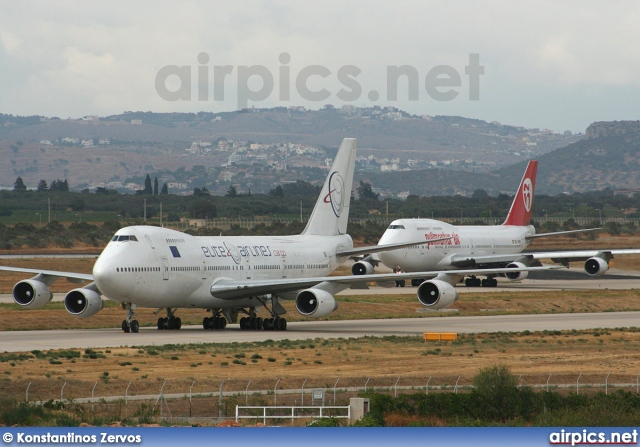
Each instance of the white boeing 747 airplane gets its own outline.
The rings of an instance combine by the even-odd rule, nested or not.
[[[374,273],[374,267],[379,262],[390,268],[400,267],[404,272],[415,272],[429,270],[446,270],[438,278],[427,282],[443,293],[453,291],[453,285],[466,276],[465,285],[495,287],[497,274],[486,271],[487,278],[481,281],[476,270],[462,275],[447,271],[451,270],[508,267],[519,268],[540,265],[540,259],[549,259],[568,267],[570,262],[585,261],[584,268],[589,276],[603,275],[609,268],[609,262],[615,255],[640,254],[640,249],[606,249],[550,252],[522,252],[534,238],[594,230],[579,230],[537,234],[530,223],[538,161],[532,160],[528,165],[506,219],[502,225],[488,226],[457,226],[433,219],[400,219],[392,222],[379,241],[380,245],[391,245],[409,241],[441,239],[432,243],[411,246],[382,253],[367,255],[352,266],[354,276]],[[503,275],[513,281],[525,279],[529,273],[525,270],[514,270]],[[422,284],[422,279],[412,280],[412,285]]]
[[[304,316],[322,318],[337,309],[335,294],[354,285],[374,281],[436,277],[440,272],[355,276],[326,276],[351,256],[400,248],[417,244],[412,241],[354,249],[351,237],[346,232],[349,210],[356,150],[356,139],[344,139],[305,229],[300,235],[289,236],[213,237],[197,237],[169,229],[150,226],[130,226],[118,230],[94,264],[92,275],[64,272],[4,267],[0,270],[30,273],[37,276],[18,282],[13,289],[13,296],[16,303],[26,308],[38,308],[53,298],[49,287],[56,280],[64,278],[74,283],[91,282],[66,294],[64,304],[68,312],[77,317],[84,318],[94,315],[103,308],[102,296],[120,303],[126,311],[126,318],[122,323],[122,331],[138,333],[139,323],[134,319],[136,307],[154,308],[166,311],[166,317],[160,317],[157,322],[158,329],[179,329],[182,321],[174,313],[178,308],[200,308],[212,313],[203,319],[204,329],[224,329],[228,322],[237,323],[239,314],[246,315],[239,320],[241,329],[286,330],[285,310],[278,300],[285,299],[295,300],[297,310]],[[436,295],[433,289],[421,288],[418,292],[419,301],[433,308],[443,308],[454,302],[456,297]],[[271,316],[264,320],[255,312],[264,306]],[[511,269],[500,268],[481,272],[500,274]],[[435,241],[449,240],[448,235]],[[538,270],[526,267],[515,270]]]

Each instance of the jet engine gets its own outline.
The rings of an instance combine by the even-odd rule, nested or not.
[[[591,276],[600,276],[609,270],[609,265],[607,261],[599,257],[593,257],[585,261],[584,268],[587,274]]]
[[[512,281],[517,281],[525,279],[528,275],[528,271],[515,271],[513,272],[509,272],[505,273],[506,278]],[[512,262],[505,267],[508,268],[527,268],[527,266],[520,262]]]
[[[301,291],[296,298],[296,307],[299,313],[305,316],[316,318],[320,318],[325,316],[336,310],[338,307],[338,303],[330,293],[321,289],[311,288]]]
[[[20,281],[13,287],[13,298],[16,303],[26,308],[37,308],[42,306],[51,300],[53,295],[47,285],[38,279],[32,278],[32,279]]]
[[[437,310],[445,308],[457,301],[458,297],[457,293],[452,285],[444,281],[435,279],[433,280],[425,281],[418,287],[417,296],[420,303],[429,308]]]
[[[86,318],[94,315],[103,308],[104,304],[98,293],[93,290],[86,288],[72,289],[65,297],[64,302],[66,310],[73,316],[81,318]]]
[[[357,262],[353,265],[351,270],[353,275],[364,275],[373,274],[374,272],[374,266],[366,260],[362,260],[362,261]]]

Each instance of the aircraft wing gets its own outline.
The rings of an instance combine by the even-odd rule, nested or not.
[[[73,283],[77,283],[87,281],[93,281],[93,276],[90,274],[86,274],[70,272],[54,271],[43,270],[0,266],[0,271],[8,271],[13,272],[38,274],[42,275],[46,277],[57,278],[65,278],[69,281]]]
[[[535,234],[527,236],[526,235],[526,239],[533,239],[537,238],[555,236],[559,235],[563,235],[579,233],[601,230],[603,228],[591,228],[589,229],[583,229],[563,231],[558,232],[544,233]]]
[[[546,267],[509,268],[433,271],[406,273],[392,273],[351,276],[337,276],[268,280],[250,280],[220,279],[214,282],[211,288],[211,295],[221,299],[240,299],[262,294],[292,292],[324,284],[328,284],[343,290],[354,284],[365,283],[375,281],[393,281],[405,279],[423,279],[434,278],[441,274],[453,276],[475,274],[499,274],[516,271],[528,271],[553,270],[565,267],[557,266],[544,266]]]
[[[526,253],[526,255],[531,255],[535,259],[550,259],[554,262],[565,264],[575,261],[584,261],[593,257],[600,257],[608,260],[612,258],[616,255],[625,255],[640,254],[640,249],[602,249],[598,250],[587,250],[567,251],[545,252],[538,252]]]
[[[571,262],[584,261],[593,257],[600,257],[607,260],[611,259],[616,255],[623,255],[640,254],[640,249],[602,249],[598,250],[555,251],[541,252],[526,252],[514,254],[473,256],[474,255],[456,255],[451,258],[451,265],[461,268],[465,267],[492,266],[503,266],[516,261],[522,262],[529,265],[535,265],[536,261],[544,259],[548,259],[554,262],[566,265]]]
[[[367,254],[376,253],[414,246],[415,246],[438,242],[452,239],[452,237],[445,237],[441,238],[405,243],[387,244],[354,248],[347,250],[343,250],[336,253],[337,256],[349,256]]]

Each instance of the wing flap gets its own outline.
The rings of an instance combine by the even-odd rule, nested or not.
[[[535,258],[529,254],[523,253],[518,253],[516,254],[494,255],[487,255],[475,256],[471,255],[467,256],[461,255],[454,255],[451,259],[451,264],[460,268],[477,266],[491,264],[505,265],[515,261],[529,261]]]
[[[337,293],[355,284],[365,284],[369,282],[435,278],[439,275],[444,274],[452,276],[460,276],[486,274],[501,274],[516,271],[528,271],[553,270],[565,267],[559,266],[545,266],[543,267],[530,267],[518,269],[506,268],[453,270],[445,270],[405,273],[393,273],[352,276],[342,276],[269,280],[252,280],[242,281],[231,279],[219,279],[211,287],[210,292],[214,297],[222,299],[241,299],[264,294],[279,294],[301,290],[323,284],[332,288]]]

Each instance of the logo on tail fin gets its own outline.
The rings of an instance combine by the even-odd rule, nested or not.
[[[523,183],[523,187],[522,192],[524,205],[527,212],[531,211],[532,199],[532,192],[533,188],[532,186],[532,182],[530,178],[526,178]]]
[[[341,214],[344,208],[344,181],[341,175],[336,171],[334,171],[329,178],[328,187],[329,192],[327,194],[324,198],[324,203],[330,203],[333,211],[336,217],[340,217]]]

